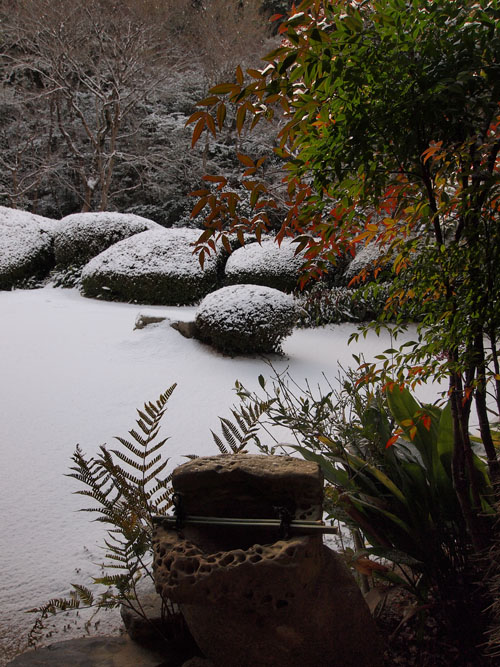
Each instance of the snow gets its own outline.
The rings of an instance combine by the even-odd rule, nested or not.
[[[287,321],[292,317],[297,317],[297,307],[292,297],[277,290],[268,287],[244,284],[224,287],[206,296],[201,303],[196,312],[196,320],[200,319],[205,325],[219,327],[244,333],[256,326],[266,326],[275,321],[278,327],[284,317]]]
[[[168,450],[172,467],[184,461],[185,454],[212,455],[217,452],[209,430],[219,431],[218,416],[230,417],[229,408],[237,401],[232,388],[237,378],[250,390],[258,390],[258,375],[270,376],[273,372],[261,357],[226,358],[197,340],[183,338],[167,321],[134,331],[135,319],[141,311],[175,320],[192,320],[195,308],[168,308],[104,302],[82,298],[77,291],[47,287],[39,290],[0,292],[0,367],[2,371],[0,437],[2,460],[0,476],[0,532],[2,539],[0,574],[0,636],[4,644],[17,640],[30,626],[34,618],[23,611],[68,593],[70,582],[87,582],[86,574],[96,572],[103,528],[76,510],[85,506],[85,498],[71,493],[81,487],[74,480],[65,476],[71,463],[70,458],[78,442],[87,454],[95,453],[102,443],[112,444],[114,435],[124,435],[135,425],[136,409],[159,395],[174,382],[178,383],[163,421],[162,433],[169,436]],[[353,365],[351,354],[364,352],[368,359],[391,345],[387,338],[368,335],[361,347],[346,343],[355,326],[350,324],[295,331],[283,344],[285,357],[271,357],[277,371],[288,369],[297,382],[325,383],[322,373],[334,381],[339,367]]]
[[[296,280],[304,260],[301,254],[294,256],[298,245],[289,239],[284,239],[280,245],[273,239],[264,239],[261,244],[252,243],[239,248],[232,253],[226,264],[225,271],[228,278],[234,280],[238,280],[239,276],[251,273],[275,276],[292,276]]]
[[[66,265],[72,263],[83,264],[93,256],[103,251],[111,245],[135,234],[153,229],[161,229],[160,225],[143,217],[132,214],[109,212],[90,212],[72,214],[61,219],[56,228],[54,246],[57,264]]]
[[[29,266],[39,255],[50,252],[51,242],[51,236],[47,232],[54,221],[23,211],[0,206],[0,234],[1,238],[0,257],[0,275],[8,274],[12,271],[16,271],[16,276],[23,266]]]
[[[96,274],[122,274],[139,276],[154,273],[172,273],[179,276],[198,276],[204,274],[197,257],[193,254],[191,245],[198,239],[200,234],[199,230],[179,229],[164,229],[152,231],[146,231],[117,243],[90,261],[85,267],[82,273],[82,279]],[[215,269],[216,257],[212,255],[205,261],[205,270]]]

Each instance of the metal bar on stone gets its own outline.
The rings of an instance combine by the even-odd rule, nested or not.
[[[215,517],[193,516],[185,516],[182,520],[182,524],[191,525],[207,525],[236,527],[275,528],[279,529],[281,526],[281,521],[277,519],[260,519],[236,518]],[[288,524],[290,528],[299,532],[310,533],[318,532],[330,534],[337,533],[337,528],[331,526],[327,526],[321,521],[292,521]],[[167,524],[168,528],[176,525],[178,520],[175,516],[153,516],[153,522],[157,524]]]

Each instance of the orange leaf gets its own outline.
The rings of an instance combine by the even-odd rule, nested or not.
[[[196,144],[200,137],[203,130],[205,126],[205,115],[201,118],[200,118],[195,127],[193,132],[192,139],[191,147],[193,148]]]
[[[364,557],[361,557],[354,560],[353,565],[356,570],[362,574],[370,576],[376,571],[385,572],[389,571],[388,567]]]
[[[211,115],[207,114],[206,117],[206,124],[208,128],[211,132],[214,137],[216,137],[216,133],[215,124],[214,120]]]
[[[386,449],[390,447],[398,440],[399,436],[398,434],[394,434],[387,442],[386,445]]]
[[[206,206],[208,199],[207,197],[202,197],[196,204],[192,209],[190,217],[192,218],[196,217],[205,206]]]
[[[186,127],[190,124],[196,121],[200,118],[204,116],[206,112],[204,111],[199,110],[199,111],[194,112],[185,123],[185,127]]]
[[[236,77],[237,81],[240,86],[243,85],[244,78],[242,69],[240,65],[238,65],[235,72]]]
[[[246,106],[242,106],[238,109],[236,117],[236,128],[238,132],[238,134],[241,134],[245,120],[246,116]]]
[[[219,129],[220,130],[222,129],[226,115],[226,108],[225,104],[221,103],[218,108],[217,111],[217,121]]]
[[[237,157],[240,162],[246,166],[251,167],[255,167],[255,163],[254,162],[250,157],[246,155],[241,153],[237,153]]]
[[[430,431],[431,425],[431,417],[428,415],[423,415],[422,418],[422,423],[426,430]]]

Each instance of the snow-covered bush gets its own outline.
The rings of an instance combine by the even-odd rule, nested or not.
[[[380,247],[377,243],[373,242],[364,247],[359,250],[353,260],[351,261],[344,274],[344,281],[346,285],[357,275],[364,270],[367,279],[373,279],[375,269],[377,265],[383,257],[383,253]],[[390,280],[390,265],[382,268],[382,274],[379,275],[379,279]]]
[[[53,221],[27,212],[0,206],[0,289],[7,290],[24,280],[43,277],[49,272],[54,263],[51,230]]]
[[[197,230],[170,229],[147,230],[115,244],[91,260],[84,268],[82,274],[82,283],[83,293],[87,296],[122,301],[164,305],[188,304],[196,301],[215,288],[217,277],[217,259],[214,255],[206,259],[203,270],[191,246],[200,235]]]
[[[131,236],[147,230],[160,228],[159,224],[136,215],[111,212],[96,212],[94,213],[78,213],[67,216],[59,222],[54,240],[54,251],[57,265],[61,267],[82,266],[94,257],[116,243]]]
[[[298,316],[298,311],[295,301],[292,297],[272,288],[254,285],[236,285],[224,287],[208,295],[202,302],[196,311],[195,320],[198,337],[221,351],[231,353],[245,353],[278,351],[283,338],[291,333]]]
[[[301,314],[299,324],[303,326],[319,326],[332,323],[351,322],[360,322],[373,320],[383,313],[389,291],[388,283],[369,283],[365,286],[358,289],[351,289],[344,287],[337,287],[329,288],[318,282],[310,291],[302,294],[300,298]]]
[[[291,291],[296,288],[301,266],[304,261],[302,254],[295,256],[297,245],[289,239],[284,239],[280,246],[272,239],[264,239],[261,244],[257,243],[246,245],[234,251],[227,261],[225,269],[226,282],[230,284],[251,284],[268,286],[284,291]]]

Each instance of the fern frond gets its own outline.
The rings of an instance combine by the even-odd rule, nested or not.
[[[87,606],[91,607],[94,603],[94,596],[92,592],[89,588],[82,585],[73,583],[72,586],[73,587],[72,598],[76,595],[78,600]]]
[[[225,446],[220,437],[213,431],[211,431],[212,436],[221,454],[228,454],[228,450]]]
[[[115,439],[123,446],[127,449],[135,456],[140,459],[143,455],[143,450],[138,448],[132,443],[125,439],[115,435]],[[141,441],[134,438],[144,447],[148,444],[144,441]],[[134,431],[129,432],[133,435]],[[116,450],[112,450],[110,451],[116,452]]]
[[[140,410],[137,410],[139,416],[142,421],[146,423],[149,427],[153,426],[155,422],[154,418],[152,418]]]

